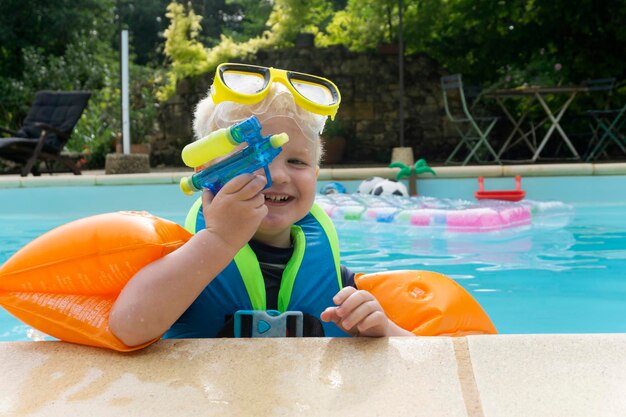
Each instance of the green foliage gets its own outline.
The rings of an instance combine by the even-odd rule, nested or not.
[[[57,2],[45,2],[38,0],[1,0],[0,5],[0,98],[0,126],[12,128],[19,126],[29,107],[37,89],[61,89],[78,86],[85,88],[98,88],[97,71],[94,56],[100,54],[106,42],[113,33],[114,28],[110,23],[113,19],[113,0],[61,0]],[[48,68],[49,63],[54,69]]]
[[[28,47],[23,52],[23,59],[26,65],[26,69],[23,73],[23,83],[35,89],[42,89],[75,90],[84,89],[88,90],[101,88],[112,71],[112,66],[116,64],[110,47],[94,38],[89,40],[85,35],[70,44],[63,56],[44,55],[43,51]]]
[[[102,39],[109,39],[115,29],[111,22],[113,18],[113,0],[60,0],[52,2],[37,0],[1,0],[0,5],[0,77],[19,79],[26,68],[22,53],[25,48],[32,48],[37,51],[42,51],[47,55],[61,56],[65,53],[67,46],[75,42],[82,32],[98,36]]]
[[[210,70],[207,51],[197,38],[201,29],[200,21],[202,17],[195,14],[190,4],[187,11],[180,3],[172,2],[167,7],[166,17],[170,20],[170,24],[164,33],[165,41],[164,53],[170,62],[170,68],[167,74],[167,80],[165,85],[158,93],[158,99],[165,100],[174,93],[177,81],[186,77],[202,74]]]
[[[120,135],[121,125],[121,98],[119,73],[115,67],[116,71],[112,72],[101,89],[93,91],[88,107],[79,121],[67,146],[69,150],[83,152],[88,155],[88,167],[99,168],[104,166],[106,154],[114,151],[114,139]],[[153,131],[157,115],[158,106],[155,96],[156,83],[154,78],[155,72],[149,68],[135,65],[130,65],[130,110],[130,130],[132,143],[143,143]]]
[[[272,10],[272,1],[268,0],[227,0],[225,4],[232,8],[231,14],[227,15],[223,14],[223,23],[229,24],[221,30],[221,34],[236,42],[243,42],[261,35],[268,29],[267,21]]]
[[[184,6],[177,3],[171,3],[167,8],[166,16],[171,22],[164,35],[166,40],[165,45],[165,52],[167,56],[171,58],[172,62],[171,66],[177,75],[186,76],[194,75],[204,72],[206,65],[207,52],[201,43],[197,39],[198,35],[201,29],[200,22],[202,18],[194,13],[193,8],[185,11]]]
[[[0,126],[11,129],[16,129],[24,117],[29,108],[29,103],[32,99],[31,93],[21,81],[10,78],[0,78],[0,97],[3,97],[0,101]]]
[[[92,168],[104,167],[106,154],[113,151],[113,143],[116,133],[119,128],[119,118],[118,114],[120,108],[119,91],[108,87],[102,89],[92,93],[87,110],[83,114],[72,135],[67,145],[68,149],[79,152],[83,152],[88,155],[87,167]]]
[[[198,75],[214,71],[220,63],[237,58],[241,60],[253,55],[261,48],[281,47],[292,46],[297,34],[306,31],[316,33],[319,25],[328,20],[332,14],[332,3],[327,0],[275,0],[265,26],[269,28],[259,35],[242,42],[222,33],[220,43],[213,48],[207,49],[199,41],[201,17],[195,13],[189,3],[187,9],[175,1],[168,6],[167,16],[170,20],[170,25],[165,32],[165,54],[170,62],[165,85],[158,93],[159,100],[164,101],[173,95],[177,81],[185,77]]]
[[[316,42],[320,45],[342,44],[354,51],[362,51],[375,48],[377,44],[383,41],[391,42],[396,40],[398,17],[397,0],[349,0],[345,9],[337,12],[324,30],[317,35]]]
[[[346,129],[345,125],[338,117],[333,120],[327,120],[323,132],[323,137],[326,139],[331,139],[337,137],[344,137],[346,134]]]
[[[93,91],[93,96],[86,111],[77,125],[68,146],[69,150],[84,151],[96,156],[96,163],[103,162],[91,148],[94,143],[101,141],[111,141],[111,133],[106,130],[107,126],[113,122],[109,120],[95,119],[102,103],[98,103],[98,97],[101,90],[106,88],[108,80],[116,77],[117,70],[113,53],[108,46],[93,38],[83,37],[68,46],[65,56],[46,56],[32,48],[25,48],[23,55],[26,70],[23,75],[22,84],[29,97],[24,101],[24,105],[30,105],[35,92],[42,89],[57,90],[86,90]],[[83,134],[84,131],[92,131],[89,137]]]
[[[115,5],[116,21],[117,19],[116,29],[123,28],[129,29],[130,40],[129,40],[131,48],[134,53],[134,63],[142,65],[160,65],[163,60],[163,42],[162,33],[167,27],[167,21],[165,17],[166,8],[170,0],[155,0],[145,1],[123,0],[116,0]]]
[[[545,48],[541,48],[537,53],[533,53],[528,61],[520,64],[508,65],[498,70],[501,77],[500,80],[502,86],[513,87],[530,85],[537,86],[548,86],[561,85],[565,80],[569,79],[568,74],[568,68],[564,68],[557,58],[554,51],[555,47],[550,47],[547,53]]]
[[[266,34],[271,41],[270,45],[277,47],[286,46],[292,46],[295,38],[298,34],[304,32],[317,33],[321,24],[330,18],[333,12],[332,4],[327,0],[275,0],[273,9],[268,20],[268,26],[270,26],[270,31]]]
[[[183,78],[195,76],[214,71],[219,63],[238,57],[242,58],[255,53],[259,48],[269,46],[274,42],[274,38],[266,32],[245,42],[236,42],[233,38],[223,34],[220,37],[220,42],[215,47],[208,49],[199,41],[202,17],[195,13],[191,4],[184,6],[174,1],[168,5],[166,17],[170,20],[170,24],[164,35],[166,40],[164,52],[169,61],[169,67],[165,76],[166,80],[163,87],[159,90],[157,96],[160,101],[165,101],[174,94],[177,82]]]
[[[75,39],[67,45],[64,55],[47,55],[43,49],[32,46],[25,47],[21,52],[21,60],[25,65],[20,77],[0,78],[0,88],[3,98],[0,102],[0,125],[6,126],[17,127],[21,122],[29,108],[36,91],[41,90],[97,90],[103,86],[113,64],[116,56],[107,43],[102,41],[96,33],[77,33]]]
[[[237,42],[242,42],[250,38],[258,36],[267,29],[265,25],[272,8],[273,0],[191,0],[189,4],[196,14],[202,17],[203,30],[199,34],[197,39],[205,46],[211,48],[219,44],[222,35],[233,39]]]
[[[70,150],[83,151],[89,154],[89,166],[101,168],[104,164],[104,155],[111,151],[113,139],[120,128],[119,55],[113,48],[118,41],[112,0],[62,0],[55,2],[45,2],[34,0],[3,0],[0,4],[0,94],[0,126],[14,128],[19,127],[33,100],[35,93],[40,90],[87,90],[92,92],[92,97],[68,144]],[[134,141],[141,138],[153,129],[156,112],[156,104],[153,96],[154,72],[131,65],[131,128]]]
[[[465,79],[473,83],[492,84],[508,74],[511,78],[549,82],[579,82],[584,79],[614,76],[620,78],[626,77],[626,65],[616,52],[626,47],[626,3],[609,0],[579,0],[573,8],[569,0],[540,1],[504,0],[495,1],[481,0],[404,0],[403,21],[403,36],[407,53],[423,53],[435,59],[450,71],[463,73]],[[398,23],[397,1],[349,0],[345,9],[338,11],[325,29],[321,29],[316,40],[318,45],[342,44],[355,51],[372,50],[379,42],[394,41]],[[561,70],[554,72],[554,66],[561,63]]]
[[[4,98],[0,103],[0,125],[15,128],[20,125],[33,100],[35,93],[40,90],[87,90],[92,92],[88,106],[77,125],[67,146],[69,150],[88,153],[88,167],[104,167],[105,154],[112,151],[113,140],[121,128],[120,116],[119,63],[119,54],[113,50],[110,42],[100,38],[97,33],[78,33],[75,40],[68,44],[63,56],[46,55],[45,51],[27,46],[22,52],[24,70],[20,79],[6,78],[0,80],[0,92]],[[153,131],[157,108],[157,104],[154,96],[156,72],[148,68],[130,64],[130,108],[131,133],[133,142],[140,142]]]

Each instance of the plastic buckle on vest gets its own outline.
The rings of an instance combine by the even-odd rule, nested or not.
[[[282,313],[276,310],[238,310],[234,316],[234,335],[236,338],[249,337],[259,337],[263,338],[276,337],[303,337],[303,316],[302,312],[296,311],[289,311]]]

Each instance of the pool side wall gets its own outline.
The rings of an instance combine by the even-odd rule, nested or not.
[[[456,198],[470,200],[474,200],[474,192],[478,189],[477,176],[485,176],[485,190],[509,190],[515,188],[514,177],[519,174],[522,178],[522,189],[527,192],[526,198],[533,200],[559,200],[571,203],[611,203],[619,195],[626,196],[626,163],[582,164],[552,165],[545,164],[504,166],[433,167],[437,175],[422,174],[417,177],[417,194],[441,198]],[[0,189],[41,187],[128,185],[179,184],[182,177],[190,175],[192,171],[163,172],[140,174],[105,175],[101,170],[78,176],[67,174],[35,177],[31,176],[23,177],[15,175],[0,176]],[[341,169],[337,168],[320,169],[318,180],[321,186],[327,182],[338,181],[346,185],[348,192],[354,192],[361,180],[374,176],[395,179],[398,170],[383,167]],[[586,189],[580,187],[581,176],[585,178]]]
[[[65,415],[112,416],[321,416],[457,416],[461,417],[596,416],[626,416],[626,334],[600,335],[551,335],[394,338],[358,338],[163,340],[141,351],[127,354],[58,342],[0,342],[0,362],[4,371],[0,382],[0,416],[61,416]]]

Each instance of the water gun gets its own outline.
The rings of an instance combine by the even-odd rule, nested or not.
[[[196,173],[189,177],[181,178],[180,187],[183,193],[190,195],[207,187],[215,195],[228,181],[237,176],[246,173],[253,173],[263,167],[267,181],[266,188],[271,187],[272,181],[268,166],[282,150],[282,146],[289,140],[288,135],[284,133],[274,135],[262,136],[260,122],[254,116],[226,128],[220,129],[197,141],[186,145],[182,152],[182,160],[188,167],[196,168],[216,158],[227,154],[245,141],[247,146],[220,162]]]

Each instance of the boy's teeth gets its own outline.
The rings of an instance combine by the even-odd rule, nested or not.
[[[275,201],[284,201],[288,199],[288,196],[267,195],[266,195],[265,198],[266,200]]]

